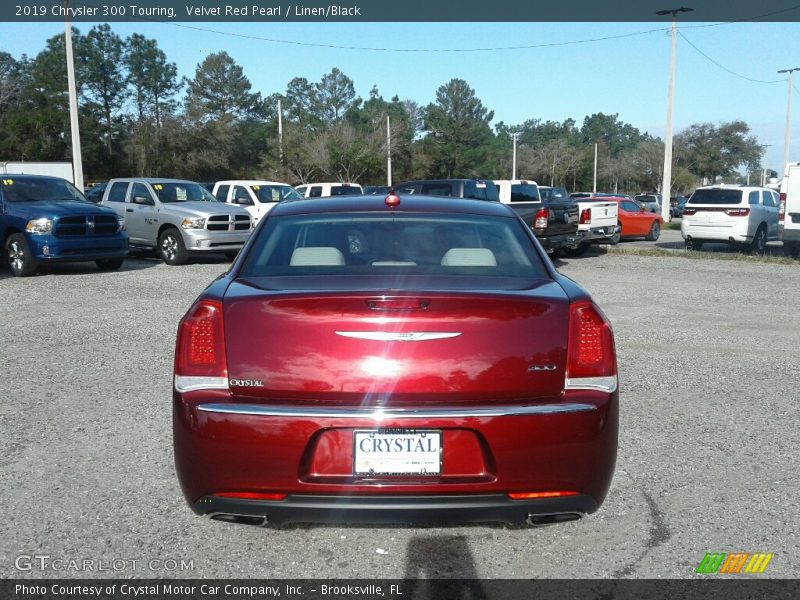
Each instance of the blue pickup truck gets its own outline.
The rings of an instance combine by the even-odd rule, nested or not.
[[[28,175],[0,175],[0,235],[13,276],[28,276],[34,274],[41,263],[95,261],[100,270],[114,270],[119,268],[128,252],[128,237],[123,220],[119,219],[113,210],[97,206],[87,202],[82,194],[66,180],[56,177]]]

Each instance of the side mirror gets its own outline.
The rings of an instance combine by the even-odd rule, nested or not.
[[[133,198],[133,202],[134,204],[143,205],[154,205],[154,201],[150,198],[142,196],[137,196]]]
[[[239,196],[241,197],[236,197],[234,200],[236,204],[241,205],[251,205],[253,204],[252,200],[248,197],[243,197]]]

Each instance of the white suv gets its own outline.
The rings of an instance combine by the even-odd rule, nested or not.
[[[778,240],[778,194],[768,188],[726,185],[716,185],[697,188],[685,205],[681,225],[681,232],[686,244],[686,249],[700,249],[704,242],[727,243],[741,245],[759,254],[765,253],[767,240]]]
[[[779,226],[779,237],[783,243],[784,255],[794,258],[800,257],[800,163],[793,163],[787,165],[780,187]]]

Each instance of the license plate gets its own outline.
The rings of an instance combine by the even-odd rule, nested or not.
[[[412,475],[435,476],[441,474],[442,434],[440,430],[394,429],[385,428],[370,430],[354,430],[353,471],[355,475]]]

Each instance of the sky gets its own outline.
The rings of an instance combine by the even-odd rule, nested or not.
[[[412,99],[424,106],[435,100],[436,89],[454,77],[465,79],[477,96],[495,115],[492,123],[520,124],[527,119],[555,120],[575,119],[579,127],[585,116],[599,112],[618,115],[621,120],[661,138],[665,131],[670,39],[666,23],[141,23],[111,23],[112,29],[123,38],[135,32],[156,40],[171,62],[176,62],[180,76],[192,77],[198,64],[209,53],[226,50],[243,69],[255,90],[265,95],[283,91],[294,76],[317,82],[335,66],[353,80],[358,95],[366,99],[374,84],[384,98]],[[782,163],[787,102],[787,78],[776,71],[800,66],[800,23],[683,23],[678,38],[673,131],[677,133],[693,123],[745,120],[761,144],[767,145],[764,166],[780,171]],[[63,23],[0,23],[0,49],[16,57],[37,55],[48,38],[63,32]],[[800,161],[800,71],[795,76],[791,96],[795,108],[791,132],[790,161]],[[87,33],[93,23],[77,23],[79,31]]]

